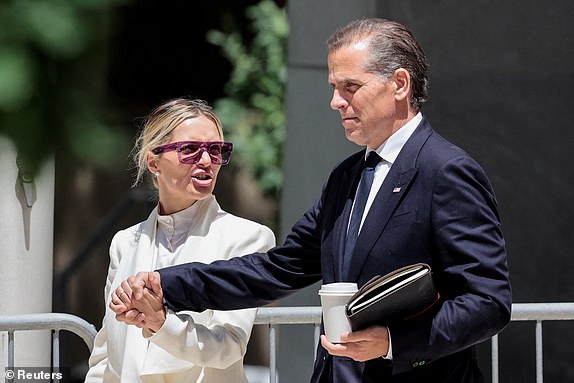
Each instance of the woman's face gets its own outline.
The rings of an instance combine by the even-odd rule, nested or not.
[[[214,190],[218,173],[221,166],[213,164],[208,153],[203,151],[198,162],[194,164],[184,164],[179,162],[177,151],[170,151],[157,155],[148,152],[148,167],[152,174],[158,174],[156,178],[159,191],[160,214],[171,214],[182,210],[190,206],[198,200],[208,198]],[[184,121],[175,128],[168,143],[183,141],[198,141],[209,142],[222,140],[215,123],[205,116],[201,115]]]

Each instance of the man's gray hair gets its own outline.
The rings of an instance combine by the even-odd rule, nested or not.
[[[367,18],[354,21],[334,32],[327,41],[327,47],[329,55],[341,48],[362,40],[368,42],[370,54],[365,70],[372,73],[376,73],[384,79],[388,79],[398,68],[404,68],[409,72],[411,79],[411,93],[410,104],[417,113],[428,98],[428,84],[426,56],[410,31],[403,24],[379,18]]]

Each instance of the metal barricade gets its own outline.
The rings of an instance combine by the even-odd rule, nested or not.
[[[311,307],[263,307],[258,309],[257,315],[255,321],[256,325],[269,325],[269,383],[277,383],[277,362],[276,355],[277,333],[278,327],[281,325],[306,324],[310,324],[314,325],[314,347],[319,342],[321,318],[321,307]],[[315,355],[315,350],[313,349],[311,355]]]
[[[269,324],[269,337],[270,383],[276,383],[276,349],[275,351],[277,329],[279,325],[298,324],[313,324],[315,328],[315,345],[318,343],[321,319],[321,307],[265,307],[259,309],[255,324]],[[536,383],[543,383],[542,340],[542,321],[574,320],[574,303],[568,303],[518,303],[512,305],[511,321],[535,321],[536,349]],[[499,383],[498,335],[491,338],[492,376],[492,383]]]
[[[52,367],[59,367],[59,331],[64,330],[72,332],[81,337],[91,352],[96,331],[95,327],[84,320],[73,315],[57,313],[39,313],[32,314],[0,316],[0,331],[8,331],[8,367],[14,367],[14,332],[29,330],[52,330]],[[319,342],[321,318],[321,308],[314,306],[308,307],[267,307],[259,308],[255,321],[256,325],[269,325],[269,383],[277,383],[277,361],[276,352],[278,328],[282,325],[307,324],[314,326],[314,346]],[[511,321],[535,321],[536,379],[536,383],[543,383],[542,321],[574,320],[574,302],[572,303],[517,303],[512,305],[512,312]],[[499,383],[499,358],[498,335],[491,338],[492,374],[492,383]],[[316,350],[310,350],[310,355],[314,355]]]
[[[543,377],[542,322],[545,321],[570,320],[574,320],[574,303],[568,302],[566,303],[516,303],[512,305],[511,321],[535,321],[535,341],[536,363],[536,383],[543,383]],[[492,383],[499,383],[499,378],[498,338],[498,334],[491,339],[492,373]]]
[[[91,352],[96,332],[95,327],[81,318],[70,314],[58,313],[34,313],[27,314],[0,316],[0,331],[6,331],[8,334],[8,355],[7,368],[14,368],[14,331],[44,330],[52,330],[52,367],[60,367],[60,358],[59,331],[65,330],[73,333],[81,337]]]

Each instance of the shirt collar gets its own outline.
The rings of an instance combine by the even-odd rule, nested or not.
[[[175,233],[183,232],[187,233],[192,222],[196,219],[198,215],[200,210],[200,206],[204,203],[203,200],[199,200],[187,208],[178,212],[172,214],[164,215],[159,215],[159,204],[157,210],[157,219],[159,226],[160,230],[166,230],[170,232],[177,232]]]
[[[375,149],[367,148],[365,155],[365,159],[373,149],[382,159],[391,164],[394,163],[400,151],[422,120],[422,115],[419,111],[416,116],[409,121],[388,138],[382,145]]]

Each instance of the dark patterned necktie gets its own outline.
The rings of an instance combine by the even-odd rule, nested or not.
[[[340,275],[344,276],[348,274],[351,259],[359,233],[360,225],[372,184],[376,165],[380,162],[381,158],[374,150],[368,156],[365,162],[355,200],[351,215],[345,243],[345,248],[342,265],[341,273]]]

